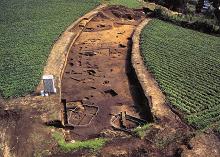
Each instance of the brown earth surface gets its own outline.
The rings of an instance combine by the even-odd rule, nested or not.
[[[125,156],[135,157],[158,156],[200,156],[204,155],[213,156],[219,156],[219,138],[211,133],[207,134],[203,133],[199,134],[195,134],[195,130],[184,123],[181,120],[167,105],[163,96],[153,78],[152,74],[148,73],[147,78],[144,66],[135,68],[134,63],[141,64],[141,57],[132,64],[131,57],[135,51],[139,52],[139,33],[144,24],[138,25],[146,18],[141,9],[134,10],[123,7],[112,6],[114,7],[102,7],[83,17],[79,20],[64,33],[65,35],[56,42],[45,68],[45,74],[50,74],[50,70],[56,76],[59,93],[46,97],[42,97],[34,95],[8,100],[0,100],[0,156],[6,157],[10,156],[15,157],[46,156],[56,157],[69,156],[83,156],[118,157]],[[61,98],[66,99],[70,106],[75,105],[79,107],[80,111],[85,109],[84,105],[94,105],[99,107],[99,112],[92,120],[91,124],[85,127],[65,128],[60,125],[62,106],[60,102]],[[141,139],[135,135],[113,129],[110,122],[113,114],[116,114],[122,111],[127,111],[128,114],[150,121],[154,118],[152,125],[146,132],[145,138]],[[67,141],[81,139],[81,140],[90,139],[96,137],[103,137],[109,140],[99,151],[79,150],[66,153],[61,151],[56,142],[51,136],[54,131],[63,133]],[[146,80],[141,80],[139,75],[144,75]],[[44,123],[52,124],[56,127],[49,127]],[[94,110],[89,110],[89,114],[94,113]],[[72,34],[67,35],[66,32],[72,32]],[[53,64],[57,71],[52,68]],[[42,88],[40,84],[38,90]],[[138,68],[142,71],[137,72]],[[147,103],[149,99],[150,105]],[[61,77],[63,73],[62,81]]]
[[[145,17],[143,12],[139,11],[134,11],[121,7],[110,7],[112,8],[103,9],[87,23],[82,32],[72,46],[68,58],[61,84],[61,99],[66,99],[67,102],[80,102],[83,104],[98,106],[99,110],[96,116],[92,120],[90,125],[86,127],[80,127],[76,126],[70,132],[73,138],[86,139],[94,137],[102,131],[106,129],[110,129],[111,125],[110,121],[113,115],[115,115],[125,111],[130,115],[147,120],[153,119],[151,114],[147,115],[147,105],[143,99],[142,94],[140,90],[131,68],[130,58],[131,44],[131,38],[134,30],[137,26]],[[76,32],[81,25],[79,25],[70,30]],[[87,115],[82,121],[88,117]]]

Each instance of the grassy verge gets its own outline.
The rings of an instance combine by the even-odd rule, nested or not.
[[[183,28],[158,20],[152,20],[143,31],[141,37],[141,44],[142,54],[145,64],[154,75],[162,90],[163,90],[172,106],[179,110],[181,112],[188,123],[193,125],[200,129],[213,126],[217,129],[220,125],[220,118],[219,114],[220,110],[220,83],[219,85],[220,77],[220,38],[202,33]]]
[[[62,150],[66,152],[74,150],[85,149],[89,149],[96,150],[101,148],[107,141],[107,140],[102,138],[98,138],[90,140],[84,141],[75,141],[75,143],[67,143],[64,139],[63,135],[62,135],[58,132],[54,132],[52,135],[54,139],[58,142],[58,145],[61,149]]]
[[[1,32],[0,41],[0,91],[4,98],[24,95],[33,91],[40,80],[44,65],[45,65],[51,46],[60,33],[75,20],[100,4],[100,0],[24,0],[0,0],[0,34]]]
[[[152,125],[153,124],[146,124],[146,125],[139,127],[135,128],[133,131],[136,135],[142,139],[144,139],[144,138],[146,135],[148,131]]]
[[[121,5],[131,8],[141,8],[142,7],[142,3],[140,1],[136,0],[102,0],[103,3],[106,3],[110,5]]]

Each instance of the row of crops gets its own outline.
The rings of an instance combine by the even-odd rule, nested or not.
[[[142,4],[140,0],[100,0],[104,3],[106,3],[110,5],[121,5],[125,6],[129,8],[138,8],[142,7]]]
[[[19,96],[33,91],[39,82],[45,64],[53,42],[65,28],[79,17],[95,7],[100,3],[99,0],[0,0],[0,33],[1,31],[0,40],[0,92],[4,97]]]
[[[200,129],[212,127],[220,131],[220,64],[220,38],[175,26],[159,20],[153,20],[144,29],[141,36],[141,42],[142,54],[145,64],[154,75],[161,88],[166,95],[168,100],[173,106],[181,111],[184,115],[186,121]]]

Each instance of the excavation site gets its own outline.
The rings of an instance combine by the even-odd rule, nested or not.
[[[153,118],[147,101],[140,85],[133,70],[131,63],[132,36],[135,28],[145,17],[143,10],[133,10],[122,7],[113,6],[105,8],[90,18],[81,20],[71,31],[81,31],[78,37],[73,43],[69,51],[61,83],[61,97],[63,108],[63,119],[64,125],[68,127],[70,132],[70,136],[80,140],[98,137],[103,130],[113,128],[119,130],[128,132],[141,125],[152,122]]]
[[[65,0],[52,1],[19,1],[11,0],[2,2],[5,12],[2,16],[11,16],[18,7],[19,16],[13,14],[14,19],[7,22],[8,18],[2,19],[3,27],[11,28],[2,33],[2,52],[0,56],[3,57],[1,66],[2,75],[0,85],[0,157],[111,157],[201,157],[219,157],[220,151],[219,120],[218,90],[217,65],[217,54],[220,46],[217,37],[180,27],[179,24],[189,25],[183,21],[175,25],[173,20],[184,20],[183,15],[158,5],[138,0],[141,5],[136,7],[134,5],[135,0],[113,1],[121,3],[112,5],[110,0],[106,1],[92,0],[88,1],[80,0],[69,1]],[[193,24],[191,20],[188,24],[197,27]],[[9,98],[2,97],[2,92]],[[32,88],[34,82],[39,84]],[[130,5],[122,6],[122,2]],[[171,21],[168,21],[167,17],[171,17]],[[23,11],[27,17],[22,16]],[[193,40],[194,36],[198,39]]]

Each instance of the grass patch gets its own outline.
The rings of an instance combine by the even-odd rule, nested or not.
[[[51,46],[60,33],[75,20],[100,4],[100,0],[0,0],[0,33],[1,31],[0,41],[0,93],[6,98],[24,95],[33,91],[41,78],[42,72],[48,56]]]
[[[142,139],[144,139],[144,138],[152,125],[153,124],[146,124],[140,127],[135,128],[133,131],[136,135]]]
[[[141,4],[143,3],[137,0],[103,0],[103,3],[106,3],[110,5],[121,5],[125,6],[129,8],[141,8],[143,4]]]
[[[74,150],[84,149],[88,149],[97,150],[101,148],[107,141],[107,139],[102,138],[98,138],[90,140],[84,141],[77,141],[74,143],[67,143],[64,139],[63,135],[58,132],[54,132],[52,135],[53,138],[57,141],[59,146],[61,149],[62,150],[66,152]]]
[[[185,120],[199,129],[210,127],[214,124],[219,125],[215,128],[218,128],[220,123],[220,115],[219,117],[220,109],[220,76],[220,38],[180,27],[158,20],[153,20],[144,29],[141,36],[141,44],[142,54],[145,64],[154,75],[162,90],[163,90],[172,106],[179,110],[183,113]]]

